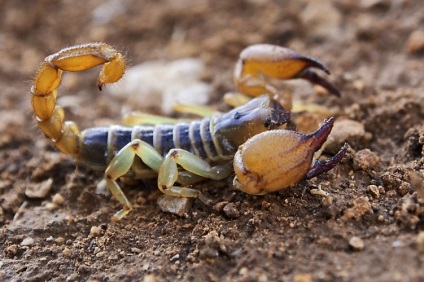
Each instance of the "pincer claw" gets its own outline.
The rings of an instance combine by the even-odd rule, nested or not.
[[[346,153],[348,147],[346,142],[341,150],[335,155],[327,161],[320,161],[313,159],[313,161],[310,169],[306,176],[307,180],[326,172],[330,170],[338,164],[342,159]],[[314,142],[311,144],[314,148],[314,152],[320,149],[324,143],[327,139],[330,133],[334,123],[334,119],[335,118],[331,117],[316,131],[306,136],[306,138],[313,138]]]
[[[315,161],[311,167],[311,168],[307,174],[306,177],[308,179],[312,178],[328,171],[335,167],[343,158],[345,155],[347,151],[348,145],[349,144],[345,143],[339,152],[327,161],[321,161],[315,160]]]
[[[277,100],[286,108],[290,110],[292,107],[292,98],[290,94],[280,88],[279,82],[291,79],[303,79],[315,84],[319,85],[329,92],[327,93],[340,97],[341,93],[333,84],[317,73],[313,70],[319,70],[327,74],[331,74],[325,65],[314,59],[300,54],[293,50],[279,46],[267,44],[255,44],[244,49],[241,53],[234,71],[234,78],[235,84],[239,92],[249,96],[254,97],[264,94],[268,94],[272,97]],[[240,96],[234,95],[227,95],[226,100],[233,105],[237,104],[237,100],[241,100]]]
[[[319,150],[326,140],[332,129],[334,122],[334,118],[330,118],[316,131],[307,135],[302,134],[292,131],[280,129],[268,131],[255,135],[240,147],[234,158],[234,168],[236,175],[234,183],[237,188],[249,194],[263,194],[283,189],[299,182],[316,176],[328,171],[340,162],[346,153],[347,149],[347,144],[334,156],[329,161],[317,161],[314,157],[315,152]]]
[[[306,80],[314,84],[316,84],[322,87],[328,91],[329,93],[338,97],[341,97],[341,93],[335,86],[325,79],[317,74],[317,73],[308,68],[306,69],[305,69],[297,75],[297,78],[301,78]]]

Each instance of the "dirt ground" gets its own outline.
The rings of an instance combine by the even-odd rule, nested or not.
[[[369,281],[424,281],[424,267],[424,10],[420,0],[270,1],[266,0],[206,1],[170,0],[148,1],[123,0],[51,1],[2,0],[0,4],[0,176],[0,280],[7,281]],[[170,60],[187,57],[200,58],[207,67],[201,77],[214,88],[210,103],[225,108],[221,98],[223,93],[233,90],[232,71],[240,50],[253,43],[270,43],[288,47],[324,62],[332,72],[328,79],[342,91],[342,98],[328,96],[324,91],[308,85],[295,91],[294,98],[333,109],[351,149],[341,163],[328,173],[281,191],[264,196],[251,196],[234,189],[231,179],[219,182],[204,182],[195,186],[217,202],[211,208],[196,200],[184,216],[161,212],[157,202],[159,195],[153,180],[123,187],[135,208],[123,221],[111,222],[111,216],[121,207],[111,196],[96,194],[95,189],[103,174],[75,165],[72,159],[59,153],[37,128],[31,111],[29,90],[38,64],[48,55],[68,46],[93,41],[107,42],[125,54],[131,65],[154,59]],[[63,100],[68,118],[75,121],[83,128],[119,122],[126,98],[109,97],[95,89],[97,70],[73,76],[60,91],[78,100]],[[314,128],[322,119],[306,113],[294,117],[299,127],[310,122]],[[309,190],[319,187],[328,192],[328,198],[312,195]]]

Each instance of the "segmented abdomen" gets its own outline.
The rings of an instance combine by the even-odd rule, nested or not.
[[[115,126],[100,128],[93,128],[85,130],[81,134],[80,152],[78,161],[93,168],[104,169],[116,153],[122,148],[134,139],[139,139],[153,146],[161,155],[165,155],[173,148],[180,148],[193,153],[203,159],[216,161],[224,158],[217,151],[210,129],[210,119],[204,119],[200,121],[194,121],[190,123],[181,123],[174,125],[140,126],[129,127],[119,126]]]

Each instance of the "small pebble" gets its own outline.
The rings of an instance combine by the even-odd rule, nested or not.
[[[105,252],[103,251],[99,251],[101,252],[96,253],[96,258],[99,258],[104,256],[105,254]]]
[[[367,188],[368,190],[374,198],[378,199],[380,195],[378,187],[375,185],[369,185]]]
[[[200,259],[204,260],[205,259],[213,259],[218,257],[219,255],[219,251],[214,248],[207,247],[202,249],[201,248],[199,255]]]
[[[160,207],[161,211],[170,213],[175,214],[181,217],[182,217],[190,211],[193,202],[193,198],[182,198],[174,197],[167,195],[162,195],[158,198],[157,202],[159,207]]]
[[[321,187],[317,188],[319,189],[311,189],[310,192],[313,196],[314,195],[324,197],[324,198],[329,196],[331,195],[327,192],[321,189]]]
[[[137,253],[137,254],[142,252],[141,249],[134,247],[132,247],[131,250],[132,253]]]
[[[174,256],[170,258],[170,260],[171,262],[179,259],[180,257],[180,255],[179,254],[175,254]]]
[[[367,172],[371,172],[375,170],[379,166],[380,160],[379,156],[375,153],[368,149],[357,151],[353,159],[353,167],[356,169],[361,169]]]
[[[144,263],[141,268],[143,271],[147,271],[149,269],[150,265],[149,263]]]
[[[326,207],[328,207],[332,205],[334,201],[334,197],[330,196],[326,197],[324,197],[322,201],[322,205]]]
[[[98,237],[102,235],[103,231],[101,227],[97,226],[92,226],[90,230],[90,235],[94,237]]]
[[[403,182],[397,187],[396,191],[402,196],[404,196],[409,193],[412,193],[414,189],[413,188],[411,184],[407,182]]]
[[[358,91],[361,92],[364,90],[365,86],[365,82],[361,80],[355,80],[352,84],[353,88]]]
[[[218,212],[222,212],[224,208],[228,203],[228,201],[223,201],[216,203],[213,208],[214,210],[214,211]]]
[[[48,202],[50,203],[47,203],[45,207],[46,207],[47,210],[52,211],[58,208],[58,206],[54,203]]]
[[[33,245],[35,241],[34,240],[32,237],[26,237],[21,243],[22,246],[29,246]]]
[[[343,220],[359,220],[367,213],[372,213],[372,207],[368,197],[365,197],[361,196],[357,198],[356,198],[353,203],[353,207],[346,209],[342,217],[340,218]]]
[[[392,247],[395,248],[399,248],[403,246],[402,242],[399,240],[395,240],[397,241],[392,242]]]
[[[54,195],[52,199],[52,202],[55,204],[59,206],[60,205],[62,205],[65,201],[64,197],[59,193],[58,193]]]
[[[270,208],[271,205],[272,204],[266,201],[262,201],[262,203],[261,204],[263,208],[268,209]]]
[[[14,256],[17,254],[18,248],[16,244],[13,244],[6,248],[6,253],[7,253],[9,257],[13,257]]]
[[[224,206],[223,211],[228,218],[234,219],[240,217],[240,213],[237,207],[234,203],[228,203],[228,204]]]
[[[349,241],[349,245],[353,250],[357,251],[361,251],[364,247],[364,242],[361,238],[354,236]]]
[[[239,274],[241,276],[247,276],[249,272],[249,269],[246,267],[242,267],[241,269],[240,267]]]
[[[72,251],[68,248],[67,247],[63,250],[62,254],[66,257],[70,257],[72,255]]]

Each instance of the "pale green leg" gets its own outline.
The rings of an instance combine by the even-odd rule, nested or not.
[[[231,106],[235,108],[245,104],[249,102],[252,98],[244,94],[236,92],[229,92],[225,94],[223,98],[226,104]]]
[[[145,113],[139,112],[134,112],[124,115],[124,116],[122,120],[122,124],[129,126],[140,125],[154,125],[171,124],[175,124],[182,121],[181,120],[167,117],[163,117],[163,116]]]
[[[181,104],[175,104],[174,106],[173,104],[173,109],[179,113],[192,114],[205,118],[210,117],[214,114],[218,112],[217,111],[208,106],[195,105]]]
[[[122,148],[110,163],[105,172],[105,178],[107,186],[115,198],[123,205],[123,209],[117,212],[114,216],[114,218],[119,220],[123,218],[132,208],[130,203],[116,181],[120,177],[125,175],[130,169],[136,155],[149,167],[156,172],[158,171],[163,158],[151,145],[139,139],[135,139]]]
[[[172,124],[176,124],[180,122],[184,122],[188,120],[171,118],[158,115],[151,114],[140,112],[132,112],[123,116],[122,123],[124,125],[130,126],[139,125],[153,125]],[[218,111],[206,106],[194,105],[177,104],[173,106],[174,110],[181,113],[197,115],[201,117],[210,117]]]
[[[178,197],[189,197],[198,198],[203,202],[207,204],[212,202],[198,190],[185,187],[174,186],[179,174],[177,165],[179,165],[189,172],[202,177],[217,180],[223,179],[229,176],[232,172],[231,167],[226,165],[216,166],[212,166],[208,163],[197,156],[187,151],[180,149],[171,149],[164,159],[159,169],[158,182],[158,188],[165,194]]]
[[[202,181],[206,179],[205,178],[201,176],[195,174],[184,170],[179,170],[179,172],[177,182],[182,185],[185,186],[191,185]]]

